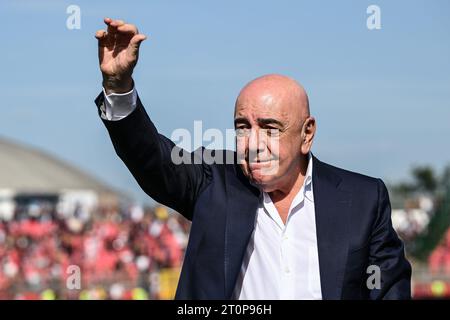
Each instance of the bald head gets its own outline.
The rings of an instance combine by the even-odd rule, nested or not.
[[[257,104],[262,107],[271,108],[281,108],[280,111],[284,113],[289,113],[291,118],[295,118],[300,120],[304,119],[310,115],[309,102],[307,94],[303,87],[295,80],[287,76],[276,74],[268,74],[254,79],[244,86],[237,99],[235,112],[235,114],[239,105],[248,103]]]

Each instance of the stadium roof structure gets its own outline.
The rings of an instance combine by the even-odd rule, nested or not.
[[[109,187],[90,175],[75,167],[55,157],[35,148],[16,143],[10,140],[0,137],[0,189],[6,189],[14,191],[16,193],[58,193],[64,190],[91,190],[99,193],[114,194],[120,197],[128,198],[120,192]]]

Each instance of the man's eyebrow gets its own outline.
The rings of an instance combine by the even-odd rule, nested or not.
[[[258,118],[257,120],[260,125],[262,124],[263,125],[275,124],[282,128],[284,127],[284,125],[281,121],[271,118]]]
[[[235,125],[239,123],[243,123],[247,124],[250,122],[244,117],[238,117],[234,119],[234,123]]]

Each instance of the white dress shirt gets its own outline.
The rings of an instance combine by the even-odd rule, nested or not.
[[[321,288],[315,218],[315,213],[312,182],[312,156],[310,155],[304,184],[294,199],[289,210],[285,225],[269,195],[264,191],[255,221],[255,228],[250,239],[234,292],[233,298],[242,300],[285,299],[321,299]]]
[[[126,93],[119,94],[113,93],[107,95],[103,87],[103,92],[105,99],[105,103],[100,107],[101,113],[101,117],[106,120],[115,121],[122,119],[132,113],[136,107],[137,99],[137,92],[135,88],[130,91]]]
[[[312,183],[313,160],[310,154],[304,184],[294,199],[289,210],[286,224],[283,223],[279,214],[269,195],[263,191],[255,221],[255,227],[248,245],[247,249],[233,295],[234,299],[252,300],[275,299],[322,299],[316,230],[314,201]],[[107,120],[116,121],[122,119],[131,113],[136,107],[137,93],[134,87],[130,92],[122,94],[106,94],[104,89],[105,102],[101,107],[101,117]]]

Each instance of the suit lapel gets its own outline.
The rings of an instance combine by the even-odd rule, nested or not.
[[[316,222],[316,230],[318,246],[320,277],[322,293],[322,299],[340,299],[342,289],[345,266],[347,258],[348,244],[349,211],[351,204],[351,193],[339,189],[341,178],[327,166],[314,157],[313,160],[313,186],[315,210]]]
[[[225,232],[225,258],[224,262],[225,274],[225,289],[226,299],[231,298],[234,288],[251,235],[253,231],[259,200],[259,190],[251,185],[243,174],[239,167],[234,166],[236,176],[229,178],[225,173],[227,200],[227,209]]]

